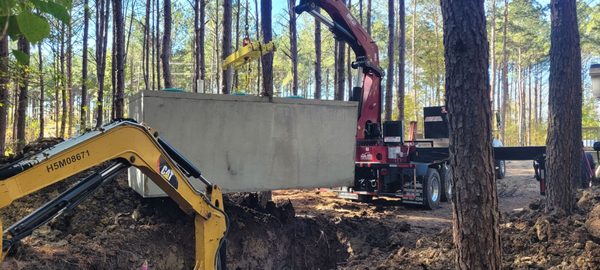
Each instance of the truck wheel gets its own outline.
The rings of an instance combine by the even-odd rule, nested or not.
[[[439,174],[437,170],[432,168],[429,168],[423,182],[423,207],[426,209],[432,210],[439,207],[439,203],[441,198],[441,179]]]
[[[448,165],[444,165],[440,170],[441,180],[441,187],[443,188],[443,192],[441,192],[441,201],[444,202],[451,202],[452,194],[452,173],[451,169]]]
[[[497,165],[498,169],[496,169],[496,177],[497,179],[501,179],[505,178],[506,171],[505,162],[504,160],[498,160],[500,161],[496,161],[496,167]]]

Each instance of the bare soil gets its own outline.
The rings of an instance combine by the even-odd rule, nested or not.
[[[230,233],[227,238],[227,265],[229,269],[453,269],[452,220],[451,205],[443,202],[439,209],[428,211],[402,205],[398,200],[376,199],[371,205],[337,198],[332,191],[316,190],[273,191],[273,201],[262,207],[256,194],[232,194],[226,197],[226,209],[231,221]],[[38,229],[21,243],[0,266],[1,269],[138,269],[147,260],[150,269],[190,269],[194,262],[193,218],[184,214],[170,199],[143,199],[128,187],[125,173],[102,187],[95,195],[71,212]],[[498,181],[499,204],[502,213],[503,266],[508,269],[600,269],[600,189],[596,188],[581,193],[575,214],[567,218],[544,214],[542,199],[529,162],[507,162],[507,178]],[[5,226],[13,223],[55,196],[90,172],[85,172],[62,183],[16,201],[10,206],[0,211]]]

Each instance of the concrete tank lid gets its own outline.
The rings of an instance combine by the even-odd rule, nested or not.
[[[270,103],[269,102],[267,97],[263,97],[247,95],[234,95],[212,94],[195,93],[185,92],[154,91],[148,91],[144,90],[137,93],[130,97],[129,99],[137,99],[143,97],[151,97],[173,99],[211,100],[222,101],[254,102]],[[339,106],[358,107],[358,102],[350,101],[323,100],[292,98],[282,98],[274,97],[272,103],[287,104],[301,104],[306,105],[329,106]]]

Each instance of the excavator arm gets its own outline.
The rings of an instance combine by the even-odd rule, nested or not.
[[[0,262],[17,241],[30,234],[36,228],[44,224],[65,211],[73,208],[93,193],[96,188],[131,166],[138,168],[172,198],[184,212],[195,215],[195,249],[196,260],[194,269],[214,269],[219,263],[219,253],[227,232],[228,222],[223,205],[222,193],[219,187],[208,182],[195,167],[160,137],[158,133],[145,126],[129,120],[120,120],[66,141],[33,156],[25,158],[0,169],[0,209],[10,205],[13,201],[88,169],[109,162],[109,166],[101,172],[93,174],[4,231],[0,220],[0,234],[2,241],[0,252]],[[206,185],[206,190],[197,190],[188,182],[190,177],[197,178]]]

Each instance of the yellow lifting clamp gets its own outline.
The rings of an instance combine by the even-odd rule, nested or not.
[[[234,69],[238,69],[245,64],[250,61],[259,58],[268,53],[275,51],[275,47],[273,41],[265,44],[258,42],[255,43],[251,42],[249,38],[244,38],[243,45],[240,49],[226,57],[223,62],[222,67],[225,71],[229,66],[233,66]]]

